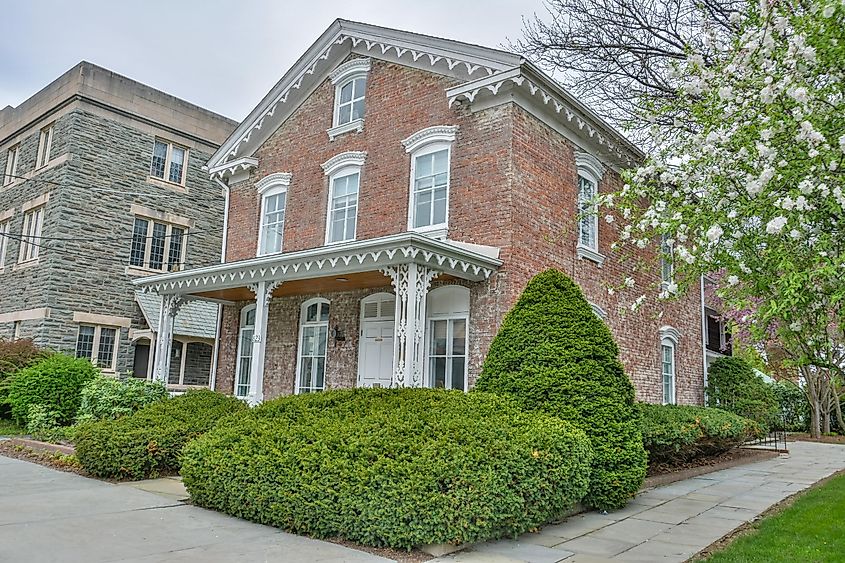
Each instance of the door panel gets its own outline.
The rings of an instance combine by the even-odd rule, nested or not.
[[[394,325],[393,321],[363,321],[362,340],[360,348],[359,369],[359,384],[364,387],[389,387],[391,382],[393,358],[393,337]]]

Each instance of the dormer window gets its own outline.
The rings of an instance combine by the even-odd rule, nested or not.
[[[363,131],[367,75],[370,68],[370,58],[359,58],[347,62],[341,65],[331,73],[330,78],[335,88],[335,93],[333,125],[327,132],[331,141],[339,135],[351,131]]]

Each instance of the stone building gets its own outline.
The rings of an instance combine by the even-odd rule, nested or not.
[[[147,376],[152,344],[156,337],[159,304],[137,295],[133,281],[151,274],[219,263],[225,200],[220,186],[202,167],[237,124],[231,120],[84,61],[19,105],[0,110],[0,283],[0,338],[32,338],[38,345],[89,358],[106,372],[133,372],[138,376]],[[218,305],[200,301],[187,308],[177,323],[170,380],[174,384],[208,384]]]
[[[223,300],[215,388],[255,401],[283,394],[317,391],[333,387],[402,385],[470,389],[503,318],[532,276],[549,267],[559,268],[576,281],[619,342],[623,361],[641,400],[700,404],[703,400],[704,352],[701,297],[695,294],[631,312],[630,297],[607,291],[630,275],[640,287],[672,286],[672,263],[660,260],[659,243],[626,260],[610,250],[620,223],[598,218],[589,204],[595,194],[621,188],[620,170],[633,165],[644,156],[603,120],[530,63],[512,53],[338,19],[299,59],[209,160],[209,173],[227,184],[225,263],[145,278],[138,285],[162,297],[164,332],[172,325],[172,315],[194,299]],[[166,358],[168,339],[160,339],[159,358]],[[162,375],[168,366],[161,362],[154,369]]]

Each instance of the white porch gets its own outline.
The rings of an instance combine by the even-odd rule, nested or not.
[[[385,237],[268,256],[146,278],[137,282],[144,291],[159,294],[161,301],[153,378],[165,378],[169,368],[161,358],[169,358],[174,316],[186,302],[199,299],[226,303],[254,301],[247,338],[240,334],[238,360],[246,358],[248,391],[242,394],[251,403],[262,402],[263,396],[268,313],[271,300],[278,297],[352,289],[393,287],[392,317],[377,311],[377,316],[365,324],[363,320],[365,300],[362,300],[362,328],[383,331],[381,335],[372,334],[372,341],[383,342],[388,335],[392,343],[389,386],[425,386],[424,368],[427,324],[426,305],[432,281],[464,280],[475,282],[486,280],[499,266],[498,249],[450,241],[441,241],[410,232]],[[308,320],[299,331],[320,326],[319,338],[325,343],[331,329],[317,304]],[[380,291],[380,298],[370,300],[381,308],[387,294]],[[384,384],[380,381],[364,381],[359,377],[359,385]],[[382,352],[374,362],[382,364],[386,361]],[[243,346],[250,347],[249,354],[241,354]],[[309,314],[303,303],[303,320]],[[300,387],[297,377],[297,391],[309,391]]]

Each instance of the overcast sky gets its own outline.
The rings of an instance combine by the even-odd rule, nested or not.
[[[521,36],[522,17],[545,13],[541,0],[422,0],[410,2],[399,0],[298,0],[294,1],[248,0],[138,0],[131,2],[116,0],[0,0],[0,107],[16,106],[83,59],[240,121],[333,20],[338,17],[496,47]]]

